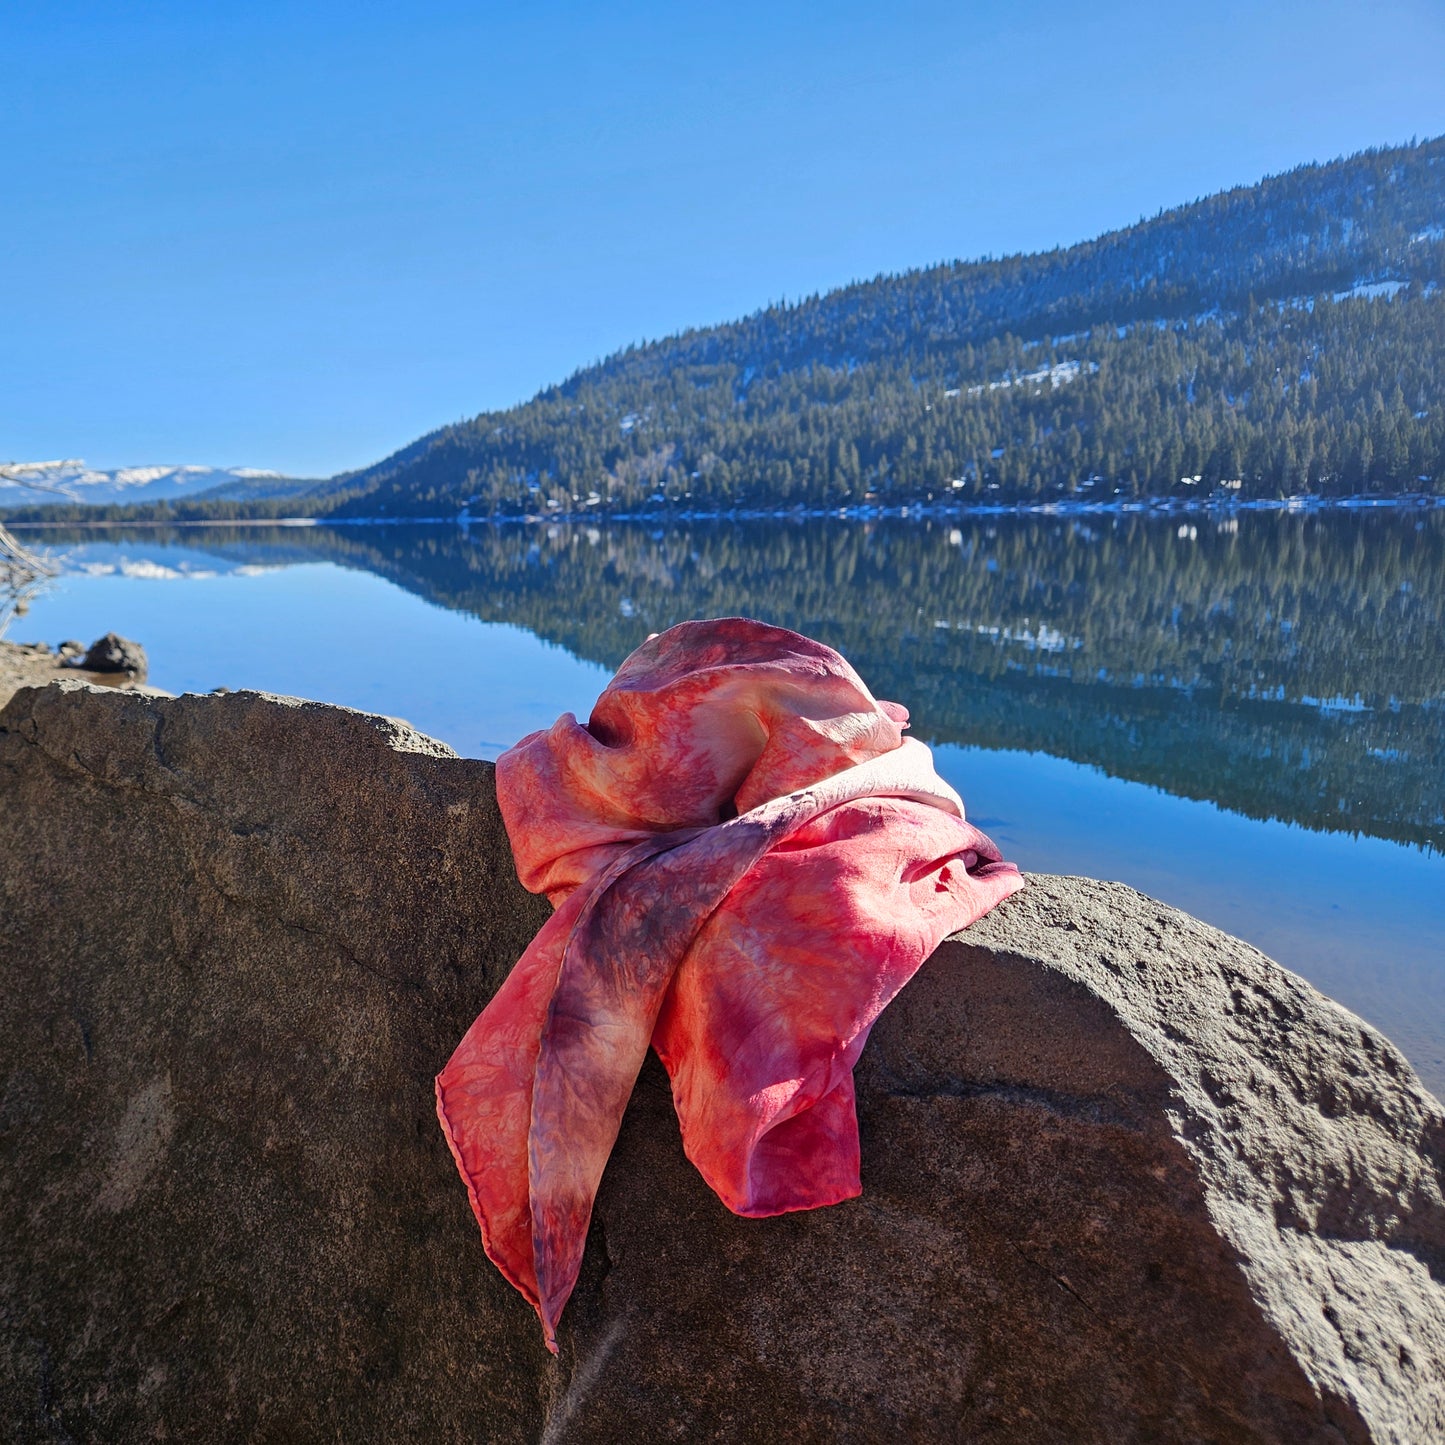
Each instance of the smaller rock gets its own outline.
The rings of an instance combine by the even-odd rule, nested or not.
[[[76,640],[66,640],[59,644],[57,651],[58,655],[63,659],[82,656],[86,651],[84,644]]]
[[[148,667],[146,653],[141,645],[111,632],[94,642],[77,665],[84,670],[100,673],[124,673],[136,682],[144,680]]]

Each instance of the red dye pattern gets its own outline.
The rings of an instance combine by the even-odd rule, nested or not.
[[[946,935],[967,926],[1023,884],[1017,869],[964,816],[959,796],[935,774],[927,747],[904,736],[906,709],[876,700],[840,654],[801,635],[744,618],[684,623],[643,643],[602,693],[585,729],[571,714],[520,742],[497,761],[497,792],[522,883],[556,908],[437,1079],[438,1113],[493,1262],[538,1311],[549,1349],[580,1267],[593,1201],[638,1072],[651,1045],[668,1071],[686,1153],[729,1210],[754,1218],[836,1203],[861,1193],[852,1070],[878,1014]]]

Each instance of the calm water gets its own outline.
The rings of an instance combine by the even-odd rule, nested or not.
[[[65,575],[10,632],[15,640],[89,639],[112,627],[148,646],[154,684],[175,691],[247,686],[314,697],[404,717],[468,755],[488,757],[566,709],[584,715],[613,668],[648,633],[689,617],[742,613],[798,628],[843,650],[878,694],[904,702],[974,817],[1026,868],[1120,879],[1245,937],[1390,1033],[1439,1093],[1445,1081],[1445,512],[1082,519],[996,517],[965,523],[815,521],[491,528],[393,527],[34,533],[64,562]]]

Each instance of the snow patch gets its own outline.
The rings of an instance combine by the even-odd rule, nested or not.
[[[1030,385],[1040,388],[1046,385],[1062,385],[1076,380],[1083,372],[1083,364],[1077,360],[1067,360],[1026,373],[985,384],[970,386],[966,389],[967,395],[972,396],[1019,386]],[[945,396],[957,396],[958,390],[945,392]],[[1097,363],[1090,363],[1090,372],[1098,370]]]
[[[1391,299],[1408,284],[1398,280],[1382,280],[1370,282],[1357,281],[1352,288],[1334,293],[1333,300],[1339,302],[1346,299],[1363,297],[1369,299],[1382,298]]]

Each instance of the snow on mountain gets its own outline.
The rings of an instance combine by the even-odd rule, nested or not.
[[[198,465],[161,465],[100,469],[92,468],[77,459],[40,462],[0,463],[0,508],[70,501],[91,504],[146,502],[187,499],[223,486],[247,493],[271,483],[282,484],[289,480],[277,472],[253,468],[216,468]]]
[[[959,396],[964,390],[968,396],[980,396],[986,392],[1005,390],[1017,386],[1031,386],[1038,389],[1050,384],[1058,386],[1076,380],[1084,369],[1078,360],[1066,360],[1015,376],[1011,376],[985,384],[973,385],[966,388],[949,388],[943,394],[950,398]],[[1098,370],[1098,363],[1091,363],[1089,369],[1092,373]]]
[[[1358,297],[1393,299],[1396,294],[1406,286],[1406,282],[1399,280],[1379,280],[1375,281],[1357,281],[1350,289],[1333,293],[1333,298],[1335,302]]]

